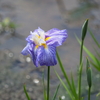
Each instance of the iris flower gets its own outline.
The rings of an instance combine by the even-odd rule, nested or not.
[[[62,45],[62,44],[66,39],[68,36],[67,31],[66,33],[66,29],[62,30],[61,30],[54,28],[46,32],[40,28],[39,28],[34,31],[35,32],[30,31],[30,35],[26,38],[27,44],[25,48],[23,49],[21,53],[24,55],[26,55],[30,54],[30,55],[32,58],[32,60],[34,64],[36,67],[41,66],[45,66],[43,65],[49,66],[53,66],[57,64],[56,55],[56,47]]]

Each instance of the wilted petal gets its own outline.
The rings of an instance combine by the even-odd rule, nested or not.
[[[47,45],[53,45],[58,46],[62,45],[62,44],[66,39],[68,36],[68,35],[66,30],[52,29],[50,31],[46,32],[46,36],[49,37],[51,37],[46,41]]]

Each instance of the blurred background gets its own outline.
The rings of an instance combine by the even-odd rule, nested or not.
[[[21,54],[22,49],[26,46],[26,42],[25,39],[30,33],[30,32],[39,27],[46,31],[50,30],[52,28],[67,29],[68,33],[68,38],[65,43],[61,46],[57,48],[62,61],[68,75],[70,78],[70,73],[72,70],[74,77],[75,81],[77,81],[77,67],[79,63],[79,56],[80,46],[75,37],[75,33],[80,39],[81,35],[81,28],[84,21],[88,18],[89,20],[89,27],[92,31],[97,40],[100,42],[100,1],[98,0],[0,0],[0,100],[27,100],[23,91],[23,84],[25,83],[27,87],[27,90],[31,98],[31,100],[43,100],[43,96],[42,75],[43,71],[45,74],[45,79],[46,77],[46,67],[42,67],[36,68],[33,64],[31,60],[30,56],[26,56],[26,57],[22,55]],[[89,33],[88,33],[85,40],[85,46],[93,53],[95,53],[94,48],[96,49],[95,44],[92,39]],[[59,82],[59,81],[54,72],[52,68],[51,69],[51,88],[52,94],[56,86]],[[63,99],[68,100],[65,93],[63,88],[60,88],[59,96],[60,95],[61,95]],[[63,78],[63,76],[58,65],[56,65],[55,68],[61,77]],[[93,96],[99,90],[98,85],[94,88],[93,92]],[[98,79],[94,81],[98,83],[99,83],[100,79],[98,80],[100,76],[100,75],[96,73],[95,77]],[[88,87],[84,87],[83,89],[83,93],[85,96]],[[87,55],[84,51],[84,57],[85,59]],[[82,83],[87,85],[87,83],[86,82]],[[86,77],[84,77],[84,80],[86,80]]]

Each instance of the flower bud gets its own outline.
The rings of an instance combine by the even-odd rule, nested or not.
[[[84,23],[82,27],[82,39],[83,41],[85,37],[87,32],[88,22],[88,18]]]

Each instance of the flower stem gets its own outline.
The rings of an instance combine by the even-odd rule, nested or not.
[[[47,100],[49,100],[49,90],[50,78],[50,66],[48,66],[47,75]]]
[[[91,87],[89,87],[88,94],[88,100],[90,100],[90,97]]]
[[[79,70],[79,74],[78,87],[79,99],[80,100],[81,100],[81,81],[82,73],[82,69],[83,65],[82,64],[82,60],[83,48],[83,42],[85,41],[82,41],[81,44],[80,57],[80,61],[79,66],[80,64]]]

